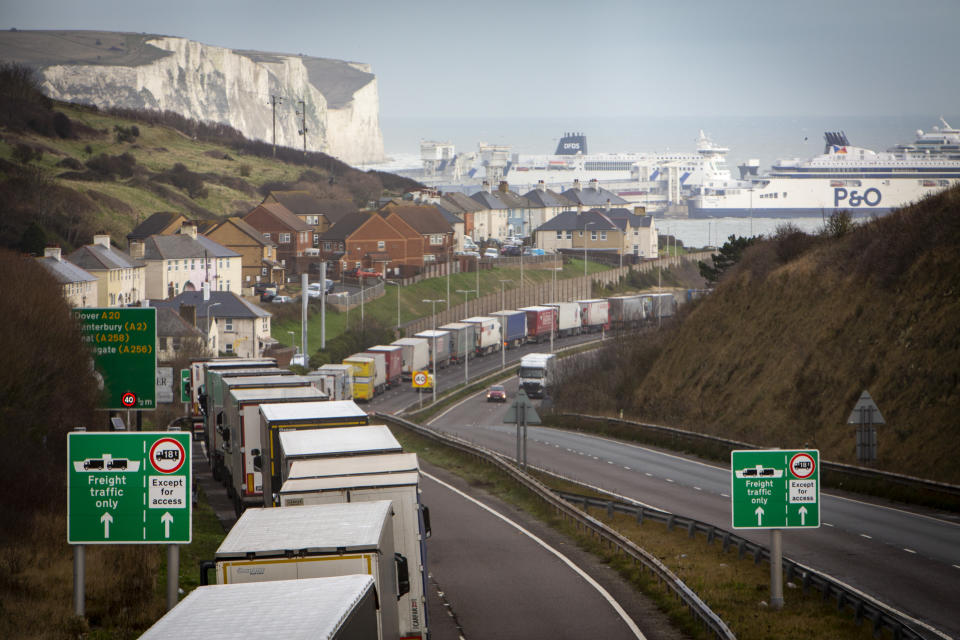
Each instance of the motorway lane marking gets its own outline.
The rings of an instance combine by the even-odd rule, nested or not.
[[[581,577],[607,601],[639,640],[647,639],[636,624],[608,591],[607,591],[588,574],[567,557],[534,534],[495,510],[427,472],[421,471],[422,475],[434,481],[480,507],[514,528],[557,557]]]
[[[903,548],[903,551],[913,554],[916,554],[917,552],[915,550],[907,548]]]
[[[861,537],[868,539],[872,539],[872,536],[865,534],[861,533],[860,536]]]

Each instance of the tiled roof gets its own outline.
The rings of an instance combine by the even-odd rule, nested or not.
[[[523,195],[535,206],[548,207],[553,207],[572,206],[577,204],[564,196],[551,190],[547,189],[543,191],[539,189],[534,189]]]
[[[561,213],[539,226],[535,231],[578,230],[583,230],[586,224],[589,230],[611,230],[620,228],[615,222],[599,211],[593,210],[582,213],[569,211]]]
[[[608,202],[612,205],[618,206],[630,203],[614,193],[601,187],[593,187],[587,186],[580,189],[572,188],[562,193],[563,196],[577,204],[594,207],[599,206],[605,206]]]
[[[82,246],[67,256],[66,260],[88,271],[98,271],[129,268],[144,267],[143,263],[133,259],[127,254],[114,247],[108,248],[98,244]]]
[[[36,258],[54,277],[59,284],[66,284],[78,282],[86,282],[97,281],[97,278],[82,268],[65,260],[59,260],[49,257]]]
[[[322,240],[335,241],[343,241],[370,218],[370,214],[362,212],[356,212],[356,213],[345,215],[324,233],[322,235]]]
[[[127,236],[128,239],[144,239],[150,236],[160,233],[178,217],[183,214],[176,212],[158,212],[153,214],[133,229]]]
[[[247,301],[231,292],[225,291],[211,291],[209,300],[203,300],[203,291],[185,291],[169,300],[151,300],[150,305],[159,308],[169,308],[178,312],[181,305],[186,304],[195,306],[198,323],[201,318],[208,318],[210,306],[216,303],[213,312],[213,317],[252,318],[272,317],[271,313]]]
[[[157,307],[157,335],[165,337],[193,337],[195,336],[202,337],[203,333],[179,315],[178,310],[167,307]]]
[[[269,195],[295,215],[314,215],[322,213],[322,207],[320,201],[307,191],[301,190],[293,190],[289,191],[271,191]]]
[[[408,224],[420,234],[439,234],[450,233],[454,230],[437,207],[432,205],[407,205],[405,206],[391,206],[382,212],[384,216],[394,213]]]
[[[263,246],[278,246],[271,240],[267,240],[262,233],[254,228],[242,218],[237,216],[233,216],[221,222],[214,228],[207,232],[208,233],[217,229],[221,228],[225,225],[230,224],[234,226],[239,230]]]
[[[485,207],[478,201],[463,193],[457,192],[448,192],[441,197],[440,201],[450,202],[459,207],[462,211],[473,212],[485,210]]]
[[[313,229],[283,205],[278,203],[263,203],[245,216],[244,219],[248,218],[256,211],[261,209],[266,211],[277,220],[288,227],[293,231],[309,231]]]
[[[146,239],[144,243],[144,260],[153,260],[189,258],[209,258],[237,257],[241,255],[225,247],[204,236],[199,236],[195,239],[187,235],[177,234],[175,235],[155,235]]]

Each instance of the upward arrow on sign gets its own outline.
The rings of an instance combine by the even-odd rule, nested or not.
[[[99,521],[104,524],[104,537],[109,539],[109,529],[110,525],[113,521],[113,518],[109,512],[104,512]]]
[[[170,538],[170,526],[174,519],[172,515],[168,512],[165,512],[161,518],[161,522],[164,524],[165,538]]]

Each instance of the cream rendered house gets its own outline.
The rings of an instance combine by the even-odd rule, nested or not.
[[[146,286],[146,267],[144,263],[134,260],[127,254],[112,246],[110,236],[103,234],[94,235],[94,244],[81,247],[68,256],[67,260],[94,275],[98,278],[98,294],[97,307],[139,306],[144,299]]]
[[[154,304],[159,308],[170,307],[183,316],[182,307],[194,307],[188,315],[195,313],[197,328],[208,334],[208,346],[213,353],[232,355],[244,358],[260,358],[265,350],[276,342],[270,335],[272,314],[256,305],[248,302],[235,293],[224,291],[211,291],[207,300],[202,291],[186,291],[170,300],[158,301]]]
[[[46,247],[44,257],[36,259],[48,270],[58,283],[64,297],[72,308],[83,308],[96,307],[98,298],[98,278],[70,262],[63,259],[60,247]]]
[[[241,255],[203,236],[198,236],[195,224],[183,224],[180,234],[151,236],[142,241],[131,241],[130,254],[133,259],[142,261],[146,266],[146,297],[152,300],[160,300],[174,297],[185,291],[201,291],[204,283],[208,284],[211,291],[227,291],[240,295],[242,286],[242,259]]]

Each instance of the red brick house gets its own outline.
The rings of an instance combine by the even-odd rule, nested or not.
[[[455,249],[455,235],[454,230],[443,214],[435,205],[400,205],[388,204],[381,211],[381,215],[393,226],[398,229],[407,228],[412,229],[423,240],[422,249],[424,263],[439,262],[447,262]]]
[[[277,260],[283,265],[288,267],[288,272],[296,264],[294,259],[313,251],[312,227],[298,217],[283,205],[278,203],[264,203],[254,209],[243,218],[245,222],[262,234],[265,239],[277,244]]]
[[[332,263],[339,262],[340,268],[351,269],[360,266],[369,267],[388,275],[396,275],[399,268],[403,273],[419,270],[423,265],[422,238],[411,228],[398,228],[380,215],[363,212],[358,212],[343,217],[324,234],[321,240],[321,249],[325,258]]]

